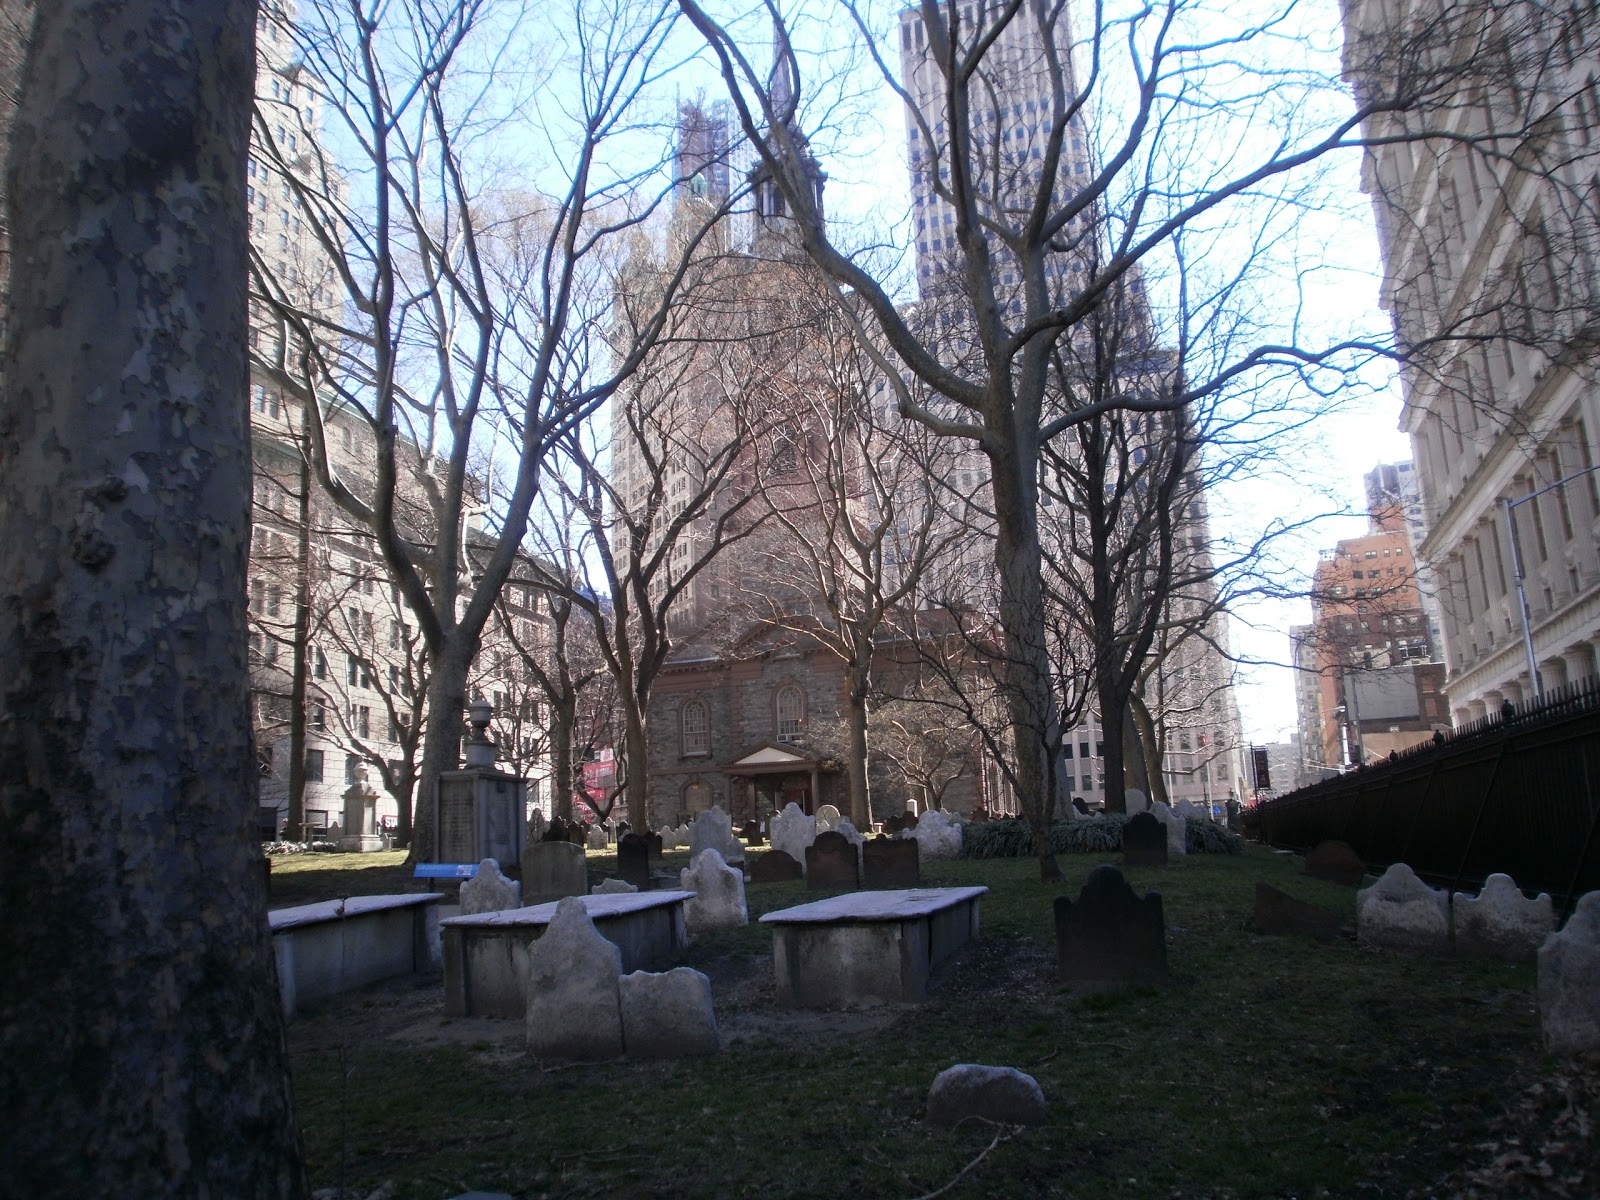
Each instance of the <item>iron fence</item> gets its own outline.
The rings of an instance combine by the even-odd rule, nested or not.
[[[1590,679],[1551,692],[1541,703],[1503,709],[1431,743],[1261,804],[1250,816],[1264,842],[1302,852],[1327,839],[1345,840],[1370,867],[1405,862],[1428,882],[1458,890],[1476,890],[1490,873],[1508,873],[1522,889],[1547,891],[1565,913],[1584,892],[1600,889],[1600,679]]]

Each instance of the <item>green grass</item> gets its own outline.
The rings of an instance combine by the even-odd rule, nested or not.
[[[743,1037],[714,1059],[587,1065],[546,1071],[520,1053],[519,1030],[500,1022],[447,1022],[439,1015],[437,982],[368,992],[291,1026],[297,1094],[314,1187],[398,1185],[398,1197],[433,1200],[475,1188],[519,1196],[784,1197],[915,1197],[943,1186],[992,1141],[993,1129],[930,1130],[921,1119],[928,1087],[936,1072],[958,1061],[1012,1065],[1035,1075],[1051,1102],[1051,1122],[1003,1141],[948,1197],[1227,1197],[1390,1196],[1429,1186],[1455,1165],[1449,1142],[1470,1143],[1517,1075],[1537,1060],[1532,969],[1448,959],[1414,960],[1359,951],[1353,943],[1262,937],[1247,928],[1254,884],[1261,879],[1353,919],[1353,891],[1301,877],[1294,860],[1252,847],[1242,856],[1209,855],[1130,874],[1136,888],[1163,892],[1173,984],[1165,990],[1080,998],[1055,983],[1051,897],[1076,892],[1100,857],[1064,856],[1065,887],[1043,887],[1031,859],[926,864],[928,884],[987,884],[982,937],[940,975],[929,1003],[878,1014],[785,1014],[770,1005],[770,936],[756,925],[697,938],[686,961],[713,976],[722,1027]],[[751,917],[815,897],[802,884],[749,886]]]

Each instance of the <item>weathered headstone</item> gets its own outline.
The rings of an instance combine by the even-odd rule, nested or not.
[[[962,846],[962,830],[945,812],[934,810],[921,815],[910,834],[919,842],[919,857],[923,861],[953,860],[959,858]]]
[[[1060,895],[1055,899],[1054,909],[1060,979],[1069,986],[1091,990],[1113,990],[1135,986],[1163,986],[1168,979],[1162,898],[1154,891],[1139,899],[1116,866],[1102,865],[1093,868],[1076,901]]]
[[[1555,930],[1555,918],[1550,896],[1542,893],[1535,899],[1526,898],[1509,875],[1497,873],[1489,876],[1479,896],[1456,892],[1451,898],[1455,950],[1461,954],[1515,961],[1532,961],[1543,942]]]
[[[934,1126],[953,1127],[970,1118],[980,1119],[999,1125],[1039,1125],[1047,1120],[1047,1104],[1041,1088],[1035,1079],[1014,1068],[971,1064],[957,1064],[940,1073],[933,1082],[927,1101],[927,1121]]]
[[[1600,890],[1582,895],[1563,929],[1547,938],[1537,953],[1537,991],[1542,1033],[1547,1050],[1553,1055],[1572,1056],[1600,1051]]]
[[[684,905],[684,914],[687,931],[692,934],[718,929],[737,927],[748,923],[744,876],[741,871],[728,865],[714,849],[707,849],[694,858],[690,867],[680,870],[680,889],[695,893]]]
[[[878,838],[864,843],[864,865],[865,885],[869,888],[916,888],[921,886],[918,854],[919,844],[915,839],[900,839]]]
[[[644,835],[647,845],[648,856],[659,862],[665,850],[664,838],[662,834],[655,832],[650,832]]]
[[[1447,894],[1425,885],[1405,863],[1392,864],[1375,885],[1358,892],[1356,902],[1358,944],[1367,948],[1418,954],[1445,954],[1451,949]]]
[[[904,822],[901,816],[896,815],[888,818],[882,823],[882,829],[883,833],[890,836],[901,831],[904,826]]]
[[[517,908],[520,904],[520,888],[516,882],[503,875],[496,860],[489,858],[480,862],[477,873],[461,885],[459,899],[461,915],[471,915]]]
[[[842,818],[833,831],[839,833],[847,839],[855,849],[859,872],[863,861],[863,849],[866,839],[864,835],[858,830],[848,818]]]
[[[613,894],[628,894],[637,893],[640,889],[635,885],[618,878],[608,878],[590,888],[590,894],[596,895]]]
[[[588,829],[586,835],[586,845],[588,850],[603,851],[608,847],[609,843],[604,829],[600,826],[593,826]]]
[[[534,809],[528,819],[528,825],[526,841],[530,843],[541,840],[548,825],[547,819],[540,810]]]
[[[564,842],[568,840],[568,823],[562,818],[556,815],[542,831],[541,840],[548,842]]]
[[[814,841],[818,833],[815,816],[804,814],[797,804],[790,803],[772,819],[770,841],[774,850],[782,851],[799,864],[804,864],[806,848]]]
[[[710,980],[704,974],[685,966],[660,973],[636,972],[621,976],[619,983],[623,1040],[629,1058],[672,1058],[716,1053],[719,1047]]]
[[[1146,811],[1136,814],[1123,825],[1122,835],[1124,856],[1124,864],[1132,869],[1168,865],[1168,840],[1165,828],[1154,814]]]
[[[621,951],[596,930],[580,899],[571,897],[561,900],[544,934],[529,945],[527,1040],[529,1052],[537,1058],[600,1059],[620,1056],[624,1049],[618,979],[621,973]]]
[[[755,846],[763,844],[765,840],[759,821],[752,819],[746,821],[741,828],[740,837],[750,846]]]
[[[1359,886],[1366,872],[1365,864],[1348,843],[1336,840],[1327,840],[1320,843],[1305,856],[1304,873],[1314,878],[1347,886]]]
[[[716,849],[726,862],[743,862],[745,852],[743,844],[733,835],[731,818],[719,805],[701,812],[689,827],[689,846],[691,862],[707,849]]]
[[[1124,796],[1125,802],[1125,813],[1130,816],[1150,809],[1150,800],[1143,791],[1137,788],[1125,788]]]
[[[826,831],[818,834],[816,840],[806,848],[806,861],[805,876],[809,888],[857,888],[859,884],[857,852],[849,840],[837,831]]]
[[[622,836],[617,846],[617,869],[621,878],[641,889],[650,887],[650,876],[648,860],[648,844],[643,836],[630,832]]]
[[[837,829],[841,817],[840,810],[832,804],[825,804],[816,809],[815,813],[818,833]]]
[[[568,841],[581,847],[587,845],[589,825],[581,822],[575,822],[568,827]]]
[[[1211,820],[1211,814],[1207,809],[1189,800],[1181,800],[1171,807],[1173,811],[1177,816],[1186,820],[1192,819],[1197,820]]]
[[[749,876],[751,882],[759,883],[791,881],[803,878],[803,872],[800,864],[784,851],[775,849],[767,852],[755,859],[750,869]]]
[[[1080,816],[1087,816],[1091,815],[1091,810],[1085,801],[1078,797],[1074,797],[1071,802],[1072,810]]]
[[[1161,821],[1166,833],[1169,862],[1174,858],[1187,854],[1187,822],[1164,803],[1159,801],[1150,805],[1147,811]]]
[[[1271,935],[1308,934],[1320,941],[1331,941],[1338,937],[1341,921],[1339,915],[1291,896],[1265,883],[1258,882],[1255,887],[1253,926],[1259,932]]]
[[[907,811],[900,816],[901,828],[905,830],[914,830],[920,821],[917,813],[911,811]]]
[[[588,890],[587,868],[583,849],[566,841],[552,841],[548,839],[525,847],[522,856],[522,896],[524,903],[529,904],[583,894]]]

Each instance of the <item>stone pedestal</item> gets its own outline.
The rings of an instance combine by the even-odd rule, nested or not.
[[[357,781],[343,794],[344,812],[342,824],[343,834],[339,840],[340,849],[349,852],[373,852],[384,848],[384,839],[378,831],[376,809],[378,797],[376,790],[369,783],[365,767],[357,769]]]

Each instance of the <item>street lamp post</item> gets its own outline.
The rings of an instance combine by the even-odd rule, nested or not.
[[[1525,656],[1535,698],[1543,699],[1542,677],[1538,669],[1531,625],[1531,619],[1525,586],[1525,573],[1518,531],[1513,510],[1519,505],[1524,504],[1572,481],[1600,470],[1600,464],[1570,474],[1524,496],[1514,499],[1508,497],[1503,501],[1511,553],[1514,578],[1522,627]]]

